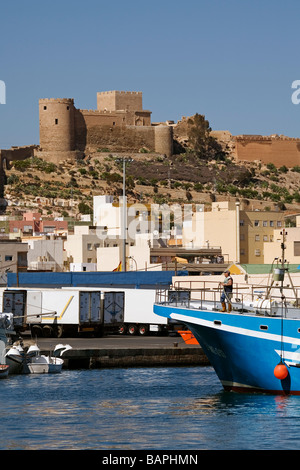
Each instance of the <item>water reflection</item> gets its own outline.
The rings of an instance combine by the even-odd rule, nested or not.
[[[77,371],[65,371],[58,376],[16,376],[0,382],[1,397],[4,404],[1,414],[2,429],[6,431],[0,435],[0,449],[189,449],[272,449],[278,442],[285,448],[297,448],[300,444],[299,403],[300,397],[286,397],[257,394],[242,394],[224,392],[212,368],[160,368]],[[274,434],[280,438],[274,444]]]

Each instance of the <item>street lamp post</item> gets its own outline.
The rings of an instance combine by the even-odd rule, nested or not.
[[[122,271],[126,273],[126,252],[127,236],[126,211],[127,207],[126,200],[126,163],[128,162],[132,162],[133,160],[132,158],[128,158],[122,157],[123,163],[123,200],[122,205],[123,203],[122,212],[122,222],[121,226],[122,228],[121,232],[122,242],[122,254],[121,261]],[[115,160],[118,161],[122,161],[119,159]]]
[[[126,207],[127,209],[125,190],[125,186],[126,176],[125,178],[126,172],[126,160],[127,159],[123,158],[123,213],[122,234],[122,244],[123,242],[122,249],[122,271],[126,273],[126,248],[127,236],[126,217]]]

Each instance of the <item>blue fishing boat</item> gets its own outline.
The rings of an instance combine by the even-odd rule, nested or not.
[[[293,285],[284,256],[285,231],[283,230],[282,259],[274,259],[270,281],[265,287],[259,286],[259,291],[251,284],[246,292],[232,290],[232,297],[227,299],[230,308],[224,312],[220,300],[220,289],[172,289],[158,291],[154,309],[156,314],[184,324],[188,327],[197,339],[226,391],[248,392],[259,392],[286,395],[291,394],[300,395],[300,303],[297,297],[297,290]],[[283,282],[287,276],[287,283]]]

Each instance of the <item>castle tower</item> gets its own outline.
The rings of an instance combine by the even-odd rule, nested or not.
[[[62,98],[64,99],[40,99],[39,102],[40,137],[40,149],[46,152],[59,151],[71,151],[75,150],[74,114],[75,108],[73,99]]]
[[[142,92],[111,91],[107,91],[105,92],[97,92],[97,109],[100,111],[115,111],[119,110],[128,111],[143,111],[142,100]]]
[[[159,153],[164,154],[169,157],[173,154],[173,129],[171,126],[163,125],[159,125],[154,127],[155,137],[155,152]]]

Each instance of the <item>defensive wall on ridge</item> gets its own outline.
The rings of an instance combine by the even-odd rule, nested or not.
[[[290,167],[300,165],[300,139],[275,135],[273,136],[247,135],[234,136],[235,146],[235,156],[237,161],[250,161],[259,160],[265,164],[272,163],[278,167],[285,165],[285,166]]]
[[[33,146],[28,146],[12,147],[9,149],[0,149],[0,198],[4,198],[4,187],[6,179],[5,174],[5,169],[10,169],[11,165],[10,164],[11,161],[22,160],[33,156],[35,151],[39,147],[35,145],[31,145]],[[2,213],[3,209],[2,203],[0,203],[0,213]]]
[[[69,159],[74,160],[81,158],[87,153],[103,149],[107,149],[112,152],[131,152],[138,153],[141,149],[145,149],[152,153],[166,154],[169,158],[173,153],[173,149],[178,143],[184,147],[188,144],[188,117],[184,117],[175,124],[172,120],[164,123],[151,123],[151,111],[143,109],[142,92],[113,91],[97,92],[97,109],[76,109],[73,98],[47,98],[39,100],[39,120],[40,146],[14,147],[8,150],[0,150],[0,157],[1,167],[3,173],[3,162],[27,158],[33,155],[55,163]],[[263,136],[259,135],[242,135],[234,136],[228,131],[212,131],[211,133],[229,152],[238,161],[260,161],[265,164],[272,163],[278,166],[285,165],[289,167],[300,165],[300,138],[291,138],[280,135]]]

